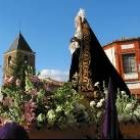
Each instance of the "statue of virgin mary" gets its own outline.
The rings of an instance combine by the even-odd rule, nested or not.
[[[82,9],[81,8],[77,15],[75,19],[75,25],[76,31],[73,38],[71,40],[70,47],[70,51],[72,55],[72,61],[71,65],[70,74],[69,80],[71,81],[74,79],[78,81],[79,86],[79,90],[83,92],[92,92],[94,91],[93,84],[91,78],[91,72],[90,68],[91,62],[90,45],[90,34],[88,28],[89,25],[88,24],[86,21],[85,16],[85,11]]]
[[[113,81],[115,85],[116,90],[118,88],[127,92],[127,93],[131,93],[123,80],[109,60],[100,44],[90,26],[88,22],[85,17],[85,11],[81,8],[75,18],[75,26],[76,30],[74,36],[70,41],[70,46],[69,48],[72,55],[72,60],[71,64],[69,77],[69,81],[77,80],[78,84],[80,85],[78,88],[80,92],[91,93],[94,91],[94,83],[99,82],[102,88],[103,80],[106,84],[107,87],[108,85],[109,79],[110,77]]]

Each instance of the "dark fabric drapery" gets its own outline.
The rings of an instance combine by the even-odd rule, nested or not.
[[[121,138],[122,140],[122,135],[119,128],[119,124],[117,114],[118,116],[115,103],[116,101],[116,94],[117,94],[114,90],[114,85],[112,80],[110,77],[109,82],[108,88],[108,92],[105,108],[105,112],[103,120],[102,128],[101,131],[102,139],[119,139]]]
[[[90,27],[86,19],[84,19],[84,21],[82,24],[82,38],[78,41],[80,41],[80,47],[77,54],[76,50],[75,53],[72,57],[72,62],[70,70],[70,77],[72,77],[73,76],[71,72],[77,71],[79,76],[79,84],[84,83],[83,89],[81,88],[80,90],[84,92],[86,92],[92,90],[93,85],[97,82],[100,82],[102,88],[102,84],[104,80],[107,86],[109,82],[109,77],[113,80],[114,84],[114,89],[116,92],[118,88],[121,90],[126,91],[127,94],[130,94],[130,92],[127,86],[122,78],[112,64],[106,55],[104,51],[96,37],[94,33]],[[75,58],[79,61],[73,61],[73,60]],[[76,58],[79,57],[79,59]]]

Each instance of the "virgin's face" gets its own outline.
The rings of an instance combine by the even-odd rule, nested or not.
[[[71,55],[72,54],[74,53],[76,49],[80,47],[78,42],[74,41],[75,42],[71,42],[69,47]]]

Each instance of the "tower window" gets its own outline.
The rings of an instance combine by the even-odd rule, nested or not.
[[[28,56],[26,56],[28,55],[24,56],[24,63],[27,64],[28,62]]]
[[[8,67],[11,63],[12,65],[12,57],[10,55],[8,58]]]
[[[122,56],[123,60],[123,65],[124,73],[136,73],[137,69],[136,67],[136,63],[135,54],[125,54]]]

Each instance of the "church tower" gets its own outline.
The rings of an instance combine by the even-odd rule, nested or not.
[[[17,73],[21,73],[18,71],[22,70],[22,67],[20,67],[21,65],[25,67],[27,66],[31,66],[35,72],[35,52],[33,52],[33,51],[28,44],[21,33],[19,33],[19,34],[14,41],[7,52],[4,55],[4,76],[11,76],[16,75],[17,77],[15,69],[17,67],[19,67],[17,71],[19,72]]]

